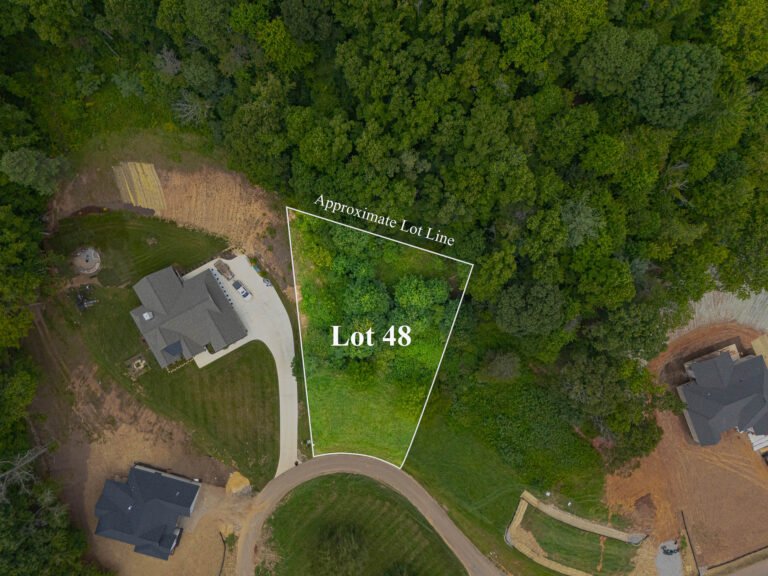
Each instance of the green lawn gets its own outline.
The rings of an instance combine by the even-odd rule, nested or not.
[[[100,282],[107,286],[119,286],[137,281],[145,275],[172,264],[184,271],[188,271],[202,264],[226,248],[226,240],[206,234],[186,229],[158,219],[148,218],[125,212],[106,212],[62,220],[57,233],[51,240],[49,245],[63,258],[67,258],[78,248],[84,246],[94,246],[101,252],[102,268],[98,275]]]
[[[279,412],[277,375],[274,361],[267,347],[259,342],[250,343],[200,370],[192,362],[171,373],[161,370],[144,344],[128,312],[140,303],[129,285],[143,275],[172,263],[188,268],[211,258],[222,246],[221,240],[180,228],[165,222],[122,214],[108,214],[64,221],[52,245],[66,253],[86,239],[98,246],[107,265],[98,278],[111,286],[95,287],[92,297],[100,303],[81,314],[75,307],[72,293],[59,296],[48,319],[59,338],[71,340],[81,339],[104,377],[119,383],[129,389],[154,410],[184,423],[201,446],[222,460],[231,462],[259,488],[274,476],[279,453]],[[127,377],[124,361],[141,351],[152,367],[134,383]],[[145,238],[151,235],[158,243],[146,243]]]
[[[636,547],[610,538],[605,539],[603,551],[601,553],[600,539],[598,535],[580,530],[560,522],[529,506],[523,520],[522,527],[530,531],[550,558],[565,565],[590,573],[617,576],[629,573],[632,568],[632,559],[636,551]]]
[[[334,576],[350,574],[357,576],[448,576],[466,574],[459,562],[419,512],[397,493],[366,477],[347,475],[333,475],[313,480],[295,489],[280,505],[268,522],[272,537],[271,545],[279,560],[273,570],[257,569],[256,574]],[[336,546],[339,532],[355,534],[352,544],[342,539],[342,546]]]
[[[428,491],[446,507],[450,515],[460,528],[483,552],[493,554],[507,569],[521,576],[540,576],[555,574],[537,565],[506,544],[504,540],[504,533],[513,516],[523,488],[541,494],[531,483],[524,480],[525,471],[507,463],[488,442],[478,437],[477,429],[463,425],[451,416],[446,395],[436,394],[430,402],[405,467]],[[577,471],[562,471],[562,482],[551,487],[560,499],[573,501],[573,512],[608,523],[608,514],[602,501],[603,473],[599,460],[590,467]],[[531,450],[543,451],[557,460],[557,452],[533,446]],[[540,410],[533,418],[547,420],[548,414]]]
[[[302,334],[309,405],[315,453],[351,452],[372,455],[398,465],[403,462],[440,359],[468,272],[469,266],[358,231],[354,231],[302,214],[295,214],[291,227],[296,278],[301,291],[300,311],[306,322]],[[373,347],[332,348],[331,329],[335,324],[341,327],[343,341],[355,330],[362,332],[374,327]],[[381,339],[390,328],[406,326],[411,330],[410,344],[389,346]],[[407,301],[405,295],[417,294]]]

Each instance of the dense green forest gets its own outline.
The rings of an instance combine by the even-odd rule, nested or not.
[[[27,306],[38,298],[46,266],[38,249],[42,231],[40,215],[67,166],[94,133],[131,127],[193,130],[227,151],[233,167],[297,205],[307,207],[320,194],[382,213],[441,226],[457,239],[450,254],[477,263],[476,271],[441,386],[458,406],[483,397],[483,381],[505,382],[524,369],[582,432],[610,439],[609,465],[617,466],[652,449],[660,434],[651,412],[672,402],[642,366],[663,347],[667,330],[685,319],[689,303],[715,287],[743,293],[768,287],[768,91],[768,4],[763,0],[509,0],[386,1],[322,0],[8,0],[0,24],[0,273],[1,320],[0,449],[4,460],[26,450],[24,414],[34,392],[34,370],[16,349],[32,322]],[[11,491],[30,510],[43,500],[40,492]],[[3,535],[24,516],[2,514]],[[487,433],[493,438],[500,420],[489,419]]]
[[[2,45],[3,73],[0,77],[0,172],[0,299],[2,314],[0,318],[0,573],[9,576],[36,574],[43,576],[73,575],[92,576],[103,574],[98,568],[81,563],[87,544],[84,535],[71,527],[67,509],[58,501],[55,486],[37,474],[35,462],[50,446],[34,447],[27,433],[27,409],[34,397],[38,374],[36,366],[18,349],[30,326],[32,317],[29,306],[37,300],[46,276],[46,262],[40,251],[43,229],[41,216],[63,167],[63,160],[47,157],[52,144],[31,117],[29,103],[12,92],[20,87],[7,72],[8,47],[10,40],[6,37]],[[4,17],[2,33],[10,32]]]

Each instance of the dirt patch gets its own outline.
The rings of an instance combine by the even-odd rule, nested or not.
[[[645,539],[640,545],[633,559],[633,569],[630,576],[647,576],[657,574],[655,562],[657,551],[657,545],[650,539]]]
[[[122,575],[161,575],[217,574],[224,549],[218,529],[225,522],[232,524],[247,510],[248,497],[225,496],[224,485],[232,469],[199,450],[181,425],[154,413],[121,388],[101,381],[86,352],[75,343],[64,342],[52,337],[41,308],[34,309],[35,328],[30,335],[26,347],[43,368],[42,380],[30,411],[34,430],[40,442],[54,441],[56,448],[44,459],[48,471],[61,487],[61,497],[68,506],[76,523],[85,530],[89,544],[89,558]],[[94,535],[97,520],[93,511],[106,479],[124,478],[133,462],[143,462],[204,481],[200,504],[189,520],[178,550],[168,563],[135,554],[130,546]]]
[[[222,168],[197,153],[183,153],[183,162],[172,162],[165,156],[158,138],[149,134],[127,141],[124,149],[117,147],[112,151],[96,154],[59,193],[52,204],[51,223],[54,227],[58,219],[87,210],[130,210],[171,220],[181,225],[203,230],[227,238],[232,246],[257,259],[260,265],[292,302],[295,298],[292,286],[291,262],[284,208],[277,195],[251,185],[242,175]],[[154,166],[162,189],[164,208],[154,210],[126,203],[115,180],[112,167],[125,161],[144,162]]]
[[[291,279],[290,256],[285,215],[275,195],[250,185],[242,175],[206,166],[194,171],[158,170],[166,202],[166,209],[158,214],[179,224],[194,227],[228,238],[233,247],[257,258],[261,266],[269,272],[286,294]]]
[[[639,467],[630,474],[609,476],[606,483],[606,497],[610,507],[628,516],[638,527],[644,529],[651,522],[651,539],[657,547],[662,541],[678,538],[683,530],[681,511],[685,516],[695,554],[701,566],[715,565],[764,546],[768,540],[768,525],[763,521],[768,513],[768,468],[752,448],[747,436],[733,431],[726,432],[716,446],[703,447],[694,443],[683,417],[668,412],[657,414],[657,420],[665,433],[656,451],[640,462]],[[698,328],[671,342],[668,349],[649,364],[649,369],[666,383],[678,383],[682,363],[705,352],[733,343],[742,351],[748,350],[751,340],[760,334],[754,330],[731,322]]]
[[[532,550],[537,555],[548,559],[549,555],[540,545],[533,534],[528,530],[519,526],[513,531],[515,532],[511,536],[514,542],[522,544]]]
[[[670,342],[668,348],[658,356],[649,362],[648,369],[663,382],[675,386],[689,379],[684,373],[683,363],[732,344],[736,345],[742,355],[746,353],[751,353],[751,342],[762,334],[761,332],[749,327],[732,322],[705,326],[694,329]]]

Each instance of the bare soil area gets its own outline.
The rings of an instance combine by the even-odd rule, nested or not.
[[[732,322],[709,325],[693,329],[670,342],[667,349],[648,363],[648,369],[664,383],[676,386],[688,380],[683,367],[684,363],[696,358],[732,344],[736,345],[742,355],[746,353],[752,353],[751,342],[762,334],[753,328]]]
[[[249,496],[226,496],[223,487],[232,469],[202,452],[181,425],[157,415],[118,386],[107,387],[100,380],[86,353],[78,350],[70,343],[63,342],[50,332],[41,307],[35,311],[35,326],[28,339],[27,348],[43,368],[43,378],[31,410],[34,432],[39,442],[54,442],[54,447],[44,461],[48,471],[62,488],[61,497],[69,507],[74,520],[87,533],[90,558],[121,575],[135,576],[207,574],[218,575],[224,549],[220,533],[228,526],[239,526],[239,518],[248,509]],[[192,518],[184,520],[186,529],[176,554],[167,562],[135,554],[131,546],[93,535],[97,522],[94,509],[106,479],[124,478],[133,462],[141,462],[199,479],[204,483],[199,504]]]
[[[194,171],[158,170],[166,202],[166,209],[157,215],[180,224],[204,230],[228,238],[233,247],[257,258],[260,263],[287,294],[293,291],[285,290],[291,278],[291,261],[285,216],[275,195],[251,185],[239,174],[204,165]]]
[[[630,518],[637,527],[649,531],[656,546],[665,540],[677,538],[683,531],[683,513],[690,534],[691,544],[700,566],[712,566],[725,562],[768,544],[768,525],[764,520],[768,515],[768,468],[759,455],[752,450],[748,437],[735,431],[726,432],[717,446],[703,447],[693,442],[683,416],[666,412],[658,414],[657,419],[665,434],[656,450],[642,461],[631,474],[609,476],[606,485],[606,495],[609,506]],[[649,369],[667,384],[680,384],[683,363],[702,354],[735,343],[742,352],[749,349],[751,340],[759,335],[758,331],[733,323],[727,323],[698,328],[671,342],[668,349],[649,364]]]
[[[158,136],[150,134],[142,134],[132,138],[106,144],[104,148],[92,153],[89,160],[57,196],[53,203],[51,216],[54,227],[57,220],[85,209],[102,208],[113,210],[129,210],[170,220],[181,225],[203,230],[227,238],[233,247],[255,258],[291,301],[295,299],[292,287],[291,262],[284,208],[277,195],[252,185],[240,174],[222,168],[206,157],[189,150],[173,152],[171,145]],[[125,161],[150,163],[154,165],[163,190],[165,210],[154,210],[126,204],[122,199],[111,167]]]

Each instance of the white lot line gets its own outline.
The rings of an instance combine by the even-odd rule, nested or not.
[[[292,240],[289,213],[289,208],[286,206],[286,220],[288,232],[289,244],[289,249],[291,256],[291,263],[297,314],[297,322],[300,346],[302,370],[304,383],[306,404],[310,438],[310,445],[313,458],[315,455],[314,442],[311,421],[311,417],[306,373],[303,350],[303,342],[301,326],[301,315],[299,305],[298,287],[296,277],[296,270],[293,253]]]
[[[413,435],[410,442],[407,450],[400,467],[402,469],[409,454],[424,415],[430,397],[433,389],[443,360],[459,313],[474,266],[473,264],[470,264],[470,269],[465,282],[463,291],[452,322],[444,347],[429,389]]]
[[[422,420],[454,328],[458,317],[474,266],[474,264],[395,239],[391,238],[301,210],[286,206],[286,217],[291,255],[296,304],[299,329],[299,334],[307,409],[310,432],[310,439],[313,457],[315,457],[314,444],[312,433],[310,407],[306,373],[304,366],[303,342],[301,334],[301,318],[292,243],[290,228],[289,210],[323,220],[328,222],[390,241],[460,263],[470,266],[464,285],[461,296],[434,375],[413,434],[403,460],[397,468],[402,469],[409,454]],[[336,452],[330,454],[343,454],[354,455],[358,453]],[[361,455],[382,460],[377,457],[361,454]]]
[[[201,368],[251,341],[259,340],[267,345],[275,361],[278,376],[280,415],[280,452],[276,476],[294,467],[298,454],[298,386],[292,370],[292,364],[295,354],[292,328],[288,314],[274,287],[267,287],[263,279],[252,267],[247,257],[242,255],[226,262],[236,277],[253,296],[250,300],[243,299],[232,286],[232,282],[223,278],[213,267],[214,260],[187,274],[185,279],[210,269],[247,330],[247,336],[224,349],[213,354],[206,351],[194,357],[195,363]]]

